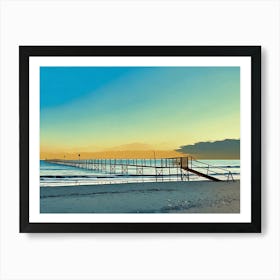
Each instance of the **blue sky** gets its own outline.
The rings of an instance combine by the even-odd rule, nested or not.
[[[229,138],[239,138],[240,122],[240,67],[40,67],[40,110],[41,148],[50,149],[71,149],[77,147],[86,147],[90,149],[101,150],[131,143],[143,143],[159,149],[175,149],[182,145],[191,144],[201,141],[211,141]]]

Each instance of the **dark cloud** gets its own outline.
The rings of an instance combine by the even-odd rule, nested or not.
[[[177,150],[176,151],[183,153],[189,154],[197,158],[204,159],[239,159],[240,157],[240,140],[230,139],[226,139],[224,140],[212,142],[200,142],[196,143],[193,145],[188,145],[182,146]]]

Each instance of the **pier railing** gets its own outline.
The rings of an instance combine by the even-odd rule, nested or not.
[[[214,181],[234,181],[233,175],[231,171],[224,168],[222,168],[197,160],[190,156],[186,157],[143,159],[100,159],[74,160],[50,159],[45,161],[52,163],[83,169],[92,170],[96,172],[121,175],[126,176],[151,176],[155,177],[156,181],[165,181],[171,180],[182,181],[189,180],[197,176],[206,179]]]
[[[232,172],[229,170],[228,169],[217,166],[211,165],[208,163],[197,160],[191,157],[190,158],[190,169],[196,170],[200,170],[203,174],[214,176],[222,177],[222,180],[225,181],[234,181],[234,178]]]

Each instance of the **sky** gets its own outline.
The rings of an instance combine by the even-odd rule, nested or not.
[[[133,150],[175,150],[184,145],[191,145],[197,142],[240,138],[240,67],[235,67],[40,67],[40,138],[41,152],[45,155],[49,153],[118,151]]]

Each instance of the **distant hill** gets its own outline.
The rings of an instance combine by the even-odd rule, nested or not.
[[[226,139],[224,140],[212,142],[199,142],[192,145],[188,145],[182,146],[178,149],[175,151],[182,153],[191,155],[197,158],[198,159],[239,159],[240,157],[240,140],[232,139]]]
[[[109,150],[109,151],[95,152],[91,152],[69,153],[52,153],[40,152],[40,159],[44,160],[45,159],[63,159],[70,160],[79,159],[78,154],[80,154],[80,159],[114,159],[143,158],[149,158],[153,159],[154,157],[158,158],[179,157],[183,155],[173,150],[158,150],[154,151],[150,150],[140,150],[136,151],[130,150],[114,151]]]

